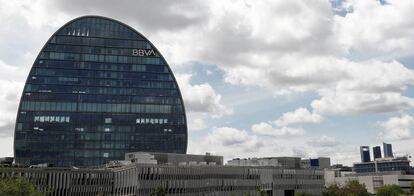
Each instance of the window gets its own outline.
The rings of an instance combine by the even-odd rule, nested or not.
[[[84,128],[75,128],[76,131],[83,132],[84,130]]]
[[[111,138],[112,138],[110,133],[106,133],[104,136],[104,139],[107,140],[111,140]]]
[[[69,123],[70,121],[70,117],[68,116],[34,116],[34,122],[43,122],[60,123],[66,123],[64,122]]]
[[[112,123],[112,118],[105,118],[105,123],[108,124]]]
[[[146,119],[142,118],[141,119],[139,118],[136,119],[136,124],[166,124],[168,121],[168,119],[148,118],[144,118]]]
[[[20,131],[22,130],[23,124],[21,123],[17,123],[17,130]]]
[[[107,152],[103,153],[103,157],[106,158],[110,157],[109,156],[109,154],[110,153]]]

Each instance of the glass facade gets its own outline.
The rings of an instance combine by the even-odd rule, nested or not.
[[[374,149],[373,150],[374,160],[382,158],[381,150],[380,146],[376,146],[372,148]]]
[[[370,153],[369,146],[361,146],[360,148],[361,162],[368,162],[372,161],[370,159]]]
[[[187,132],[186,117],[182,98],[176,81],[167,63],[154,46],[142,35],[126,25],[108,18],[93,16],[84,16],[71,21],[59,29],[49,40],[43,48],[34,63],[27,79],[21,99],[16,122],[14,147],[16,163],[33,165],[34,164],[47,163],[57,166],[90,166],[103,164],[110,160],[124,160],[124,153],[138,151],[178,153],[186,153],[187,143]]]
[[[392,145],[384,142],[383,144],[384,156],[385,157],[393,157]]]
[[[384,172],[403,171],[406,175],[411,173],[410,161],[404,158],[404,159],[399,160],[385,161],[378,161],[366,163],[355,163],[354,166],[354,171],[357,173],[363,173]]]

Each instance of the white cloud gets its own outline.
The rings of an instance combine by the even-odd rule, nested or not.
[[[292,124],[315,123],[320,123],[323,118],[318,114],[311,112],[305,108],[301,107],[292,112],[288,112],[284,113],[281,117],[273,122],[262,122],[252,125],[251,129],[253,133],[261,135],[278,137],[279,136],[297,136],[306,134],[305,130],[300,127],[293,127],[287,126]]]
[[[180,74],[176,76],[177,80],[185,103],[186,111],[190,112],[203,113],[208,113],[216,117],[219,117],[223,115],[229,114],[232,112],[231,109],[225,107],[221,102],[221,95],[216,93],[214,89],[212,88],[210,84],[206,83],[193,85],[190,83],[192,75],[188,74]]]
[[[352,165],[353,162],[357,162],[359,158],[358,150],[358,146],[345,141],[338,142],[337,138],[325,136],[316,137],[316,136],[309,138],[298,135],[287,139],[284,137],[268,137],[268,135],[263,135],[259,133],[245,131],[231,127],[217,127],[219,128],[214,128],[212,132],[208,134],[206,138],[196,139],[189,141],[189,153],[201,153],[210,152],[214,154],[222,155],[226,161],[233,158],[263,157],[276,156],[298,156],[304,158],[325,156],[326,157],[330,157],[332,163],[340,163],[348,165]]]
[[[310,111],[305,108],[303,108],[301,107],[292,112],[288,112],[283,114],[280,118],[276,120],[275,124],[279,126],[285,126],[290,124],[303,123],[318,123],[322,121],[322,116],[319,115],[319,114],[308,112]]]
[[[387,121],[378,123],[380,124],[380,125],[383,129],[383,131],[379,133],[379,137],[384,140],[400,140],[409,139],[411,136],[411,131],[414,127],[414,119],[412,116],[408,115],[402,115],[399,117],[392,117],[387,120]]]
[[[218,128],[215,128],[212,132],[212,133],[208,135],[207,140],[209,142],[217,142],[225,146],[237,145],[244,144],[248,143],[252,138],[246,131],[233,128],[229,127],[222,127]]]
[[[257,69],[249,66],[235,68],[228,71],[227,79],[234,83],[246,85],[259,85],[271,90],[276,94],[287,94],[307,92],[316,92],[320,98],[313,101],[312,106],[315,112],[322,114],[358,113],[371,112],[391,112],[411,108],[414,104],[414,99],[403,95],[408,86],[414,84],[414,72],[396,61],[388,62],[383,62],[375,60],[360,62],[353,62],[346,59],[324,58],[314,59],[302,59],[298,57],[288,62],[283,62],[287,65],[296,65],[294,66],[270,66],[265,69]]]
[[[330,93],[317,100],[312,101],[312,105],[318,113],[329,114],[336,114],[359,113],[378,113],[393,112],[411,108],[414,104],[413,98],[403,96],[399,93],[367,93],[359,92],[361,93],[351,92],[330,92]]]
[[[0,147],[1,151],[0,153],[1,157],[13,157],[13,137],[6,137],[2,136],[1,138],[0,136]]]
[[[119,2],[94,0],[86,1],[78,0],[74,0],[70,2],[63,0],[50,1],[48,5],[60,11],[71,15],[100,14],[107,15],[124,20],[141,27],[140,29],[155,31],[162,30],[180,30],[192,25],[206,22],[208,11],[207,2],[201,1],[183,0],[179,1],[161,0],[156,2],[140,0],[134,1],[125,1]]]
[[[166,1],[162,5],[140,1],[120,3],[115,5],[117,9],[113,9],[113,3],[98,3],[91,1],[86,4],[82,3],[58,1],[46,4],[68,15],[97,14],[109,15],[131,23],[139,31],[148,32],[150,38],[173,66],[193,61],[215,64],[225,71],[225,80],[234,84],[265,87],[277,95],[307,92],[316,92],[319,97],[312,104],[314,111],[329,114],[372,112],[390,112],[411,108],[413,104],[412,99],[402,95],[408,85],[413,85],[413,71],[394,61],[386,62],[369,60],[360,62],[353,61],[348,58],[349,51],[360,51],[360,53],[380,50],[404,53],[413,49],[411,34],[414,24],[410,19],[414,4],[410,1],[391,1],[385,6],[376,1],[348,1],[344,4],[353,9],[344,17],[334,15],[329,1],[317,0],[307,3],[299,0],[283,1],[268,1],[245,1],[217,2],[213,1],[191,2],[176,2]],[[204,110],[197,104],[188,108],[195,110]],[[31,13],[38,13],[40,8],[32,8]],[[194,13],[195,8],[203,11]],[[37,17],[47,17],[39,13]],[[44,1],[37,1],[36,6]],[[200,87],[207,89],[202,83]],[[135,8],[132,14],[131,7]]]
[[[301,128],[293,128],[284,126],[280,127],[274,127],[270,124],[265,122],[260,122],[260,123],[252,125],[251,130],[252,128],[252,132],[256,134],[270,136],[291,136],[304,135],[305,133],[305,131]]]
[[[395,61],[388,63],[373,60],[358,63],[345,61],[336,65],[347,67],[346,74],[351,77],[348,79],[334,81],[334,86],[331,88],[321,88],[318,92],[322,98],[313,101],[311,105],[317,113],[324,114],[362,113],[369,112],[391,112],[411,108],[414,104],[414,100],[410,97],[404,96],[403,93],[408,85],[412,85],[414,81],[414,72]]]
[[[318,147],[328,148],[335,147],[341,144],[336,138],[323,135],[323,136],[315,138],[311,138],[307,143],[308,145]]]
[[[208,75],[208,76],[213,74],[213,71],[209,70],[206,70],[206,75]]]
[[[31,65],[35,57],[47,40],[57,28],[67,22],[70,18],[66,17],[47,6],[46,0],[22,0],[17,2],[13,2],[5,0],[0,0],[0,26],[5,27],[0,30],[0,55],[0,60],[8,64],[25,67]]]
[[[250,134],[246,130],[241,130],[231,127],[214,127],[212,132],[208,133],[206,137],[201,140],[203,141],[191,141],[189,145],[190,151],[198,153],[211,152],[217,154],[223,155],[227,158],[231,158],[235,157],[249,154],[259,152],[263,146],[263,142],[258,136]]]
[[[25,82],[21,82],[27,73],[26,68],[22,69],[16,66],[9,65],[0,60],[0,70],[3,70],[0,74],[0,92],[2,92],[0,95],[0,111],[2,115],[0,115],[0,135],[5,136],[11,136],[14,131],[15,119],[17,112],[18,106],[24,83]]]
[[[232,6],[212,4],[211,8],[214,14],[210,18],[208,25],[189,28],[183,31],[194,36],[185,36],[181,38],[169,34],[165,41],[161,36],[161,46],[165,42],[171,42],[171,36],[175,37],[173,43],[168,44],[171,51],[179,51],[174,62],[184,62],[193,58],[218,65],[225,71],[225,80],[233,84],[264,87],[278,95],[307,92],[316,92],[319,97],[312,104],[314,111],[330,115],[353,113],[378,112],[390,112],[404,110],[413,106],[412,98],[402,95],[407,86],[413,84],[414,78],[413,71],[396,61],[384,61],[370,59],[363,61],[354,61],[346,57],[354,44],[345,45],[342,41],[347,32],[342,27],[349,19],[333,15],[328,1],[316,1],[307,5],[300,1],[249,2],[237,2]],[[184,47],[179,43],[190,42],[197,41],[196,48]],[[380,2],[374,2],[369,6],[380,7]],[[367,17],[362,21],[370,21],[371,17]],[[264,18],[274,18],[271,22]],[[397,8],[390,10],[397,13]],[[374,20],[382,20],[378,16]],[[405,51],[396,49],[398,53]],[[410,16],[403,19],[408,21]],[[393,23],[386,19],[386,23]]]
[[[188,130],[191,131],[199,131],[204,129],[208,127],[208,126],[205,121],[205,117],[206,118],[203,114],[202,116],[196,115],[192,113],[188,113],[190,114],[187,114],[187,120]]]
[[[344,5],[353,11],[349,13],[344,17],[335,16],[335,22],[338,26],[339,42],[348,50],[352,50],[367,55],[386,55],[392,52],[409,52],[413,54],[414,39],[412,33],[414,30],[414,22],[410,17],[414,9],[414,2],[407,0],[387,0],[387,4],[383,5],[378,1],[370,1],[348,0]]]

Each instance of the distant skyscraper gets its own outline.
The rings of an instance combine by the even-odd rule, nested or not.
[[[381,158],[382,158],[381,151],[381,150],[380,146],[376,146],[372,148],[374,149],[373,150],[374,160]]]
[[[369,146],[361,146],[360,149],[361,158],[361,162],[368,162],[372,161],[370,159],[370,153]]]
[[[384,142],[383,143],[384,157],[393,157],[392,145],[390,144],[388,144]]]

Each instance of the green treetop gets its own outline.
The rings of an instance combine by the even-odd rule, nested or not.
[[[385,185],[377,190],[377,196],[400,196],[404,194],[404,192],[402,188],[397,185]]]
[[[337,184],[333,184],[327,187],[322,193],[323,196],[368,196],[372,195],[367,191],[366,186],[358,183],[360,182],[353,180],[350,181],[348,181],[344,186],[340,186]]]
[[[8,178],[0,179],[0,196],[43,196],[44,194],[38,191],[30,181],[23,177],[15,177],[13,178]]]

